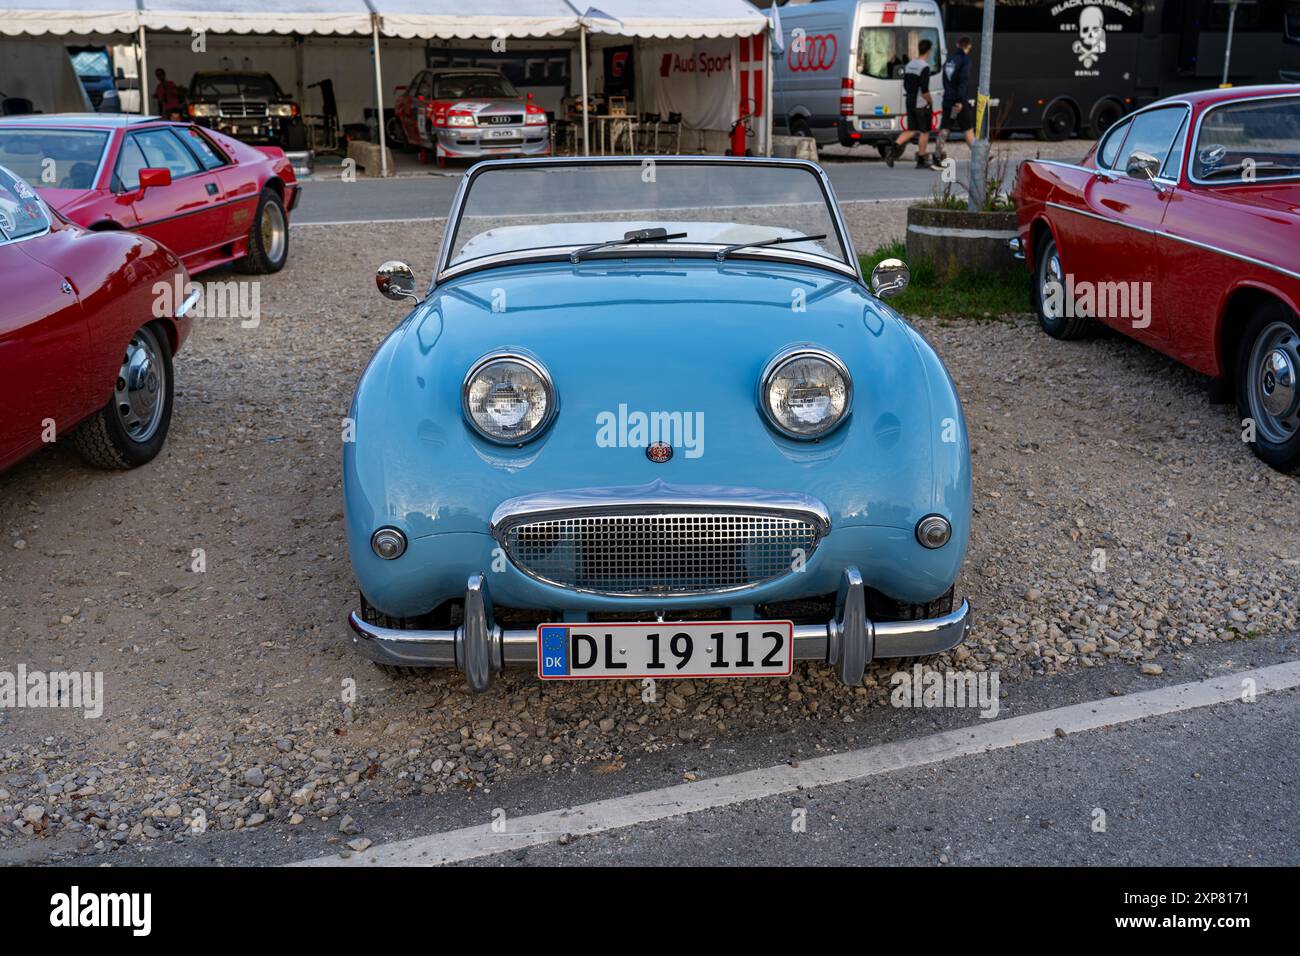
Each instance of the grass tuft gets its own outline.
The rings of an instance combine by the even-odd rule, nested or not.
[[[950,280],[942,281],[927,262],[911,263],[911,281],[906,291],[889,299],[887,304],[906,315],[931,316],[943,318],[998,318],[1008,314],[1023,313],[1029,310],[1030,279],[1027,270],[1008,275],[992,275],[972,270],[963,270]],[[874,266],[883,259],[892,257],[907,260],[905,244],[900,241],[881,246],[860,258],[864,273],[869,277]]]

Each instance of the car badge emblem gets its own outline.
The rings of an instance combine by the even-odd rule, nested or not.
[[[657,441],[650,444],[646,450],[646,455],[649,460],[656,463],[664,463],[670,460],[673,455],[673,448],[668,444],[661,441]]]

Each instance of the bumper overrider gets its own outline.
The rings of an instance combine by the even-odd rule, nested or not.
[[[355,610],[349,617],[353,644],[362,654],[379,663],[397,666],[454,666],[464,673],[473,692],[487,691],[495,675],[509,665],[535,665],[537,661],[537,630],[504,630],[496,624],[485,574],[470,575],[466,586],[463,624],[450,630],[402,630],[367,624]],[[857,567],[845,568],[839,588],[834,617],[824,624],[795,625],[793,635],[795,660],[821,661],[835,666],[842,681],[852,686],[861,683],[867,666],[875,659],[933,655],[953,648],[965,638],[970,626],[970,605],[965,599],[951,614],[924,620],[873,622],[866,614],[865,587]]]

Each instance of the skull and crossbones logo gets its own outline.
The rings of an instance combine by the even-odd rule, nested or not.
[[[1097,6],[1088,6],[1081,10],[1078,27],[1079,39],[1073,43],[1072,49],[1085,69],[1090,69],[1106,51],[1105,24],[1102,9]]]

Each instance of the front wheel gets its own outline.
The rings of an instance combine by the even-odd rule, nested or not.
[[[239,270],[249,274],[270,274],[281,270],[287,261],[289,242],[287,215],[279,195],[271,188],[263,188],[249,234],[247,255],[236,263]]]
[[[1255,454],[1268,465],[1287,474],[1300,469],[1300,323],[1292,311],[1279,301],[1259,307],[1248,322],[1240,344],[1237,360],[1237,404],[1243,419],[1244,438],[1249,441]]]
[[[1048,335],[1061,340],[1079,339],[1089,333],[1092,327],[1092,319],[1078,314],[1074,303],[1067,300],[1066,276],[1054,237],[1049,233],[1044,233],[1035,258],[1033,300],[1041,327]]]
[[[74,445],[85,460],[95,466],[107,469],[128,469],[147,463],[161,451],[169,428],[173,404],[172,362],[166,336],[157,326],[149,325],[136,330],[126,348],[110,402],[93,416],[80,424],[72,435]]]

